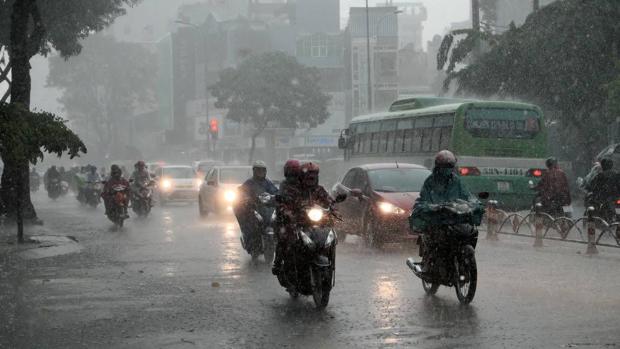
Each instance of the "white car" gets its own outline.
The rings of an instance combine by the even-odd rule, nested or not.
[[[207,173],[202,184],[198,198],[200,215],[204,217],[211,212],[216,213],[223,213],[232,212],[232,208],[237,199],[237,189],[248,179],[252,177],[252,166],[215,166]]]
[[[155,172],[157,185],[157,190],[160,203],[163,205],[167,202],[174,201],[192,201],[196,200],[202,181],[202,180],[198,178],[194,169],[190,166],[172,166],[167,165],[157,168]]]

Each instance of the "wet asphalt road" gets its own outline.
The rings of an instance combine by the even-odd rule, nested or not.
[[[471,306],[460,306],[452,289],[441,288],[436,296],[428,297],[404,263],[408,256],[418,254],[412,245],[390,245],[379,251],[367,249],[354,237],[339,245],[337,264],[337,282],[327,310],[315,311],[311,298],[290,299],[265,264],[253,265],[239,244],[239,229],[230,217],[210,217],[205,221],[199,220],[196,205],[176,205],[156,208],[146,221],[130,220],[124,232],[111,232],[101,208],[95,211],[78,207],[73,198],[65,198],[54,204],[40,194],[35,198],[46,226],[31,228],[33,234],[72,235],[80,242],[63,254],[63,245],[47,255],[46,248],[18,247],[6,243],[6,232],[1,232],[0,253],[0,348],[428,348],[606,348],[620,346],[620,250],[605,248],[595,257],[584,256],[585,245],[545,241],[545,248],[534,250],[529,239],[501,236],[499,242],[481,241],[477,250],[479,281],[477,296]]]

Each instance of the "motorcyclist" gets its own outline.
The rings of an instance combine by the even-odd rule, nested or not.
[[[134,171],[131,175],[130,179],[132,195],[132,201],[139,196],[140,190],[142,190],[146,182],[147,186],[151,181],[151,176],[148,170],[144,161],[140,160],[141,161],[136,162],[134,166]],[[149,203],[149,205],[153,203]]]
[[[239,224],[245,241],[249,238],[249,235],[254,233],[255,225],[253,222],[253,211],[257,196],[263,193],[275,195],[278,190],[271,180],[267,178],[267,169],[266,164],[262,161],[258,160],[252,165],[253,176],[241,185],[238,189],[239,199],[237,203],[234,207],[234,212]]]
[[[305,202],[311,202],[326,208],[334,209],[334,201],[329,194],[319,183],[319,177],[320,169],[318,165],[312,162],[305,163],[298,167],[299,161],[293,160],[287,163],[291,178],[288,182],[280,191],[280,196],[278,206],[278,215],[280,222],[279,246],[275,249],[277,253],[272,271],[273,275],[278,275],[281,270],[284,255],[293,234],[297,222],[299,209]],[[293,179],[297,173],[298,180]]]
[[[44,182],[47,191],[49,191],[49,186],[52,180],[58,180],[58,181],[62,180],[62,177],[60,173],[57,169],[55,165],[52,165],[47,171],[45,175],[45,184]]]
[[[113,204],[112,203],[113,195],[114,193],[113,188],[118,185],[122,185],[129,188],[129,182],[122,176],[122,172],[121,168],[117,165],[112,165],[110,171],[110,176],[106,182],[103,189],[102,195],[101,195],[104,201],[105,209],[105,214],[108,215]]]
[[[561,217],[566,216],[562,207],[571,205],[571,197],[568,182],[566,174],[559,168],[557,159],[550,157],[546,162],[547,171],[542,176],[541,181],[533,188],[538,192],[540,202],[542,205],[542,210],[553,217]]]
[[[432,205],[448,203],[458,200],[476,201],[464,185],[455,171],[457,160],[456,156],[449,150],[442,150],[436,154],[432,173],[425,181],[419,196],[414,205],[414,208],[410,220],[411,228],[415,231],[420,231],[426,234],[432,243],[434,235],[433,230],[434,224],[423,218]],[[433,258],[430,253],[426,253],[424,246],[420,246],[419,254],[422,259],[422,273],[427,273],[429,264]],[[418,239],[418,244],[420,243],[420,239]],[[442,223],[438,221],[437,224]]]
[[[292,215],[294,209],[284,200],[278,203],[277,208],[278,216],[278,220],[276,228],[278,239],[275,254],[274,263],[272,271],[274,275],[278,275],[280,270],[288,240],[288,233],[292,230],[290,225],[294,223]],[[280,198],[294,198],[300,195],[301,191],[300,181],[301,169],[301,164],[299,160],[291,159],[284,164],[283,172],[285,179],[281,184],[278,194]]]
[[[599,216],[609,222],[611,222],[614,218],[615,212],[610,204],[616,201],[620,195],[620,175],[613,170],[613,161],[607,157],[600,160],[601,168],[601,172],[594,177],[585,187],[588,192],[586,206],[593,206],[597,209],[603,211],[598,213]]]

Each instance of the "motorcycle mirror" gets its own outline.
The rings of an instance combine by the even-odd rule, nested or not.
[[[336,203],[340,203],[345,201],[347,197],[347,195],[343,193],[341,193],[337,195],[335,199]]]
[[[478,193],[478,198],[484,200],[488,199],[490,197],[490,193],[488,192],[482,192]]]

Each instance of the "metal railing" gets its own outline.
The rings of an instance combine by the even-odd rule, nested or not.
[[[591,254],[597,253],[596,246],[602,246],[620,248],[620,221],[608,222],[603,218],[595,216],[593,207],[587,208],[585,216],[574,220],[566,217],[553,217],[543,211],[539,203],[534,209],[524,215],[517,212],[510,213],[498,208],[496,201],[490,201],[487,206],[486,218],[487,230],[487,239],[496,240],[500,234],[535,238],[534,247],[541,247],[544,239],[555,240],[586,244],[589,245],[586,253]]]

